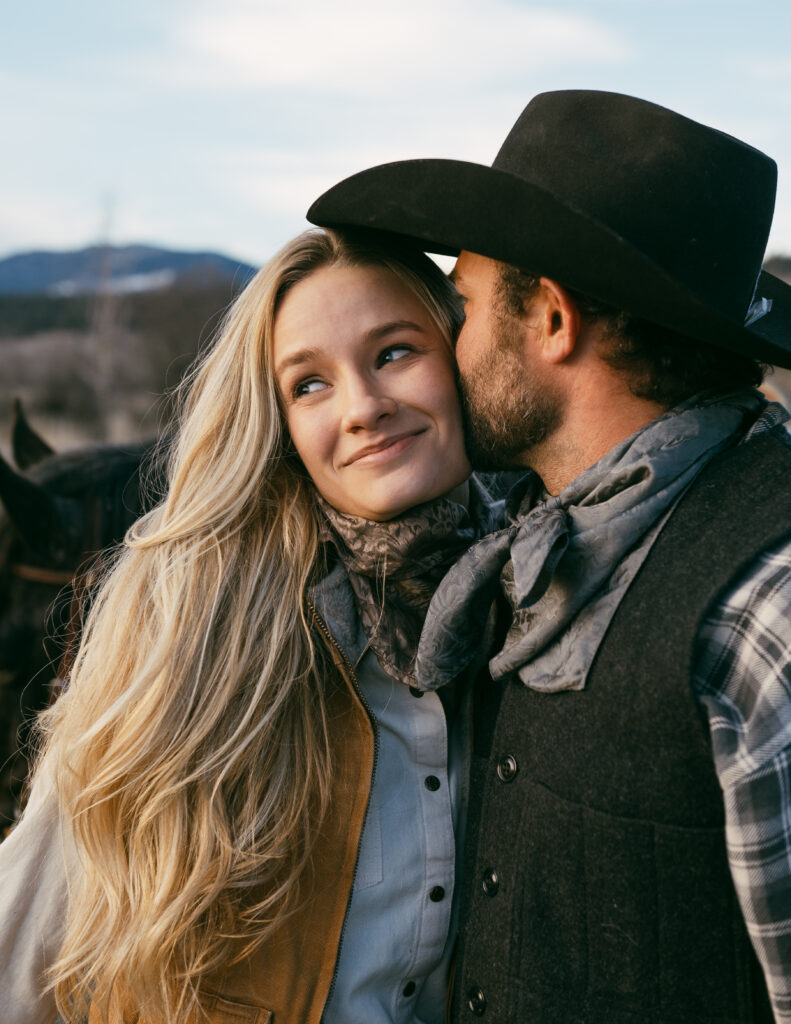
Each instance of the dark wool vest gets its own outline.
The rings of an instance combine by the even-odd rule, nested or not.
[[[706,467],[674,511],[620,605],[596,657],[583,692],[539,693],[515,681],[503,685],[499,707],[491,680],[478,693],[462,931],[454,988],[453,1019],[462,1023],[480,1017],[501,1024],[739,1024],[772,1020],[762,976],[745,931],[729,874],[723,828],[723,800],[714,767],[707,723],[690,689],[690,665],[695,632],[710,603],[762,552],[791,531],[791,452],[782,427],[718,456]]]

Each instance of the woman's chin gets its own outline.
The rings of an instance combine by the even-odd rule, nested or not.
[[[371,493],[364,496],[364,500],[351,500],[343,503],[345,508],[325,495],[329,502],[346,514],[378,522],[385,522],[396,518],[419,506],[451,493],[467,481],[469,472],[461,476],[455,476],[446,481],[435,481],[429,486],[419,487],[412,481],[409,487],[394,490],[382,489],[380,493]]]

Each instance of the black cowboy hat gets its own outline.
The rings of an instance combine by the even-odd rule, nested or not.
[[[791,286],[760,269],[774,209],[776,165],[768,156],[732,137],[649,102],[621,94],[593,91],[559,91],[539,94],[526,106],[490,167],[463,161],[431,159],[401,161],[374,167],[347,178],[322,195],[308,210],[308,220],[321,226],[373,229],[406,239],[428,251],[453,255],[464,249],[546,276],[603,302],[686,335],[775,364],[791,367]]]

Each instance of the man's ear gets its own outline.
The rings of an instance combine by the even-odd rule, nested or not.
[[[567,289],[549,278],[540,277],[540,292],[534,301],[534,325],[541,331],[541,346],[540,355],[546,362],[559,363],[569,358],[575,351],[581,328],[581,316],[577,305]]]

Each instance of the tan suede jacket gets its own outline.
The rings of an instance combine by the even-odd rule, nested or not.
[[[289,917],[273,939],[261,946],[253,956],[210,977],[206,987],[212,994],[206,1006],[209,1017],[196,1019],[196,1024],[319,1024],[324,1009],[335,969],[344,920],[351,895],[358,850],[368,803],[374,765],[374,730],[350,666],[323,621],[316,614],[314,621],[318,632],[326,642],[337,671],[328,691],[328,713],[332,750],[334,787],[330,806],[309,876],[305,881],[305,897],[296,913]],[[135,1018],[121,1012],[105,1022],[93,1007],[88,1024],[134,1024]]]
[[[322,620],[315,616],[316,629],[328,646],[336,670],[327,689],[334,785],[330,807],[310,871],[304,881],[305,896],[295,914],[287,919],[274,937],[249,958],[217,972],[205,986],[211,994],[205,1004],[208,1015],[194,1021],[199,1024],[319,1024],[332,983],[347,906],[350,900],[356,863],[374,769],[375,732],[351,668]],[[42,778],[34,789],[24,819],[0,848],[0,915],[8,926],[0,932],[0,1020],[5,1024],[52,1024],[56,1015],[51,993],[45,993],[42,979],[60,944],[69,866],[75,860],[60,830],[53,783]],[[136,1017],[119,1009],[107,1021],[92,1007],[89,1024],[135,1024]]]

